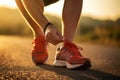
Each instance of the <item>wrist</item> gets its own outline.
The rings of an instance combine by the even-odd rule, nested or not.
[[[44,34],[46,30],[49,25],[52,25],[52,23],[48,22],[45,26],[43,30],[44,30]]]

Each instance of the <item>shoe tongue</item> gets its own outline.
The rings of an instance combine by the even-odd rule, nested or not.
[[[69,41],[65,41],[64,44],[65,47],[72,47],[77,48],[77,46],[73,43]]]
[[[68,48],[68,49],[74,53],[76,55],[80,55],[80,54],[76,45],[73,43],[69,41],[65,41],[64,43],[64,47]]]
[[[42,52],[45,48],[46,50],[47,44],[47,43],[44,37],[45,36],[39,36],[41,37],[36,37],[33,42],[34,43],[32,43],[34,48],[38,50],[40,52]]]

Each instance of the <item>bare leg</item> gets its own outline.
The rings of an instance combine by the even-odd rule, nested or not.
[[[41,10],[39,4],[40,6],[42,2],[43,4],[43,0],[21,0],[23,4],[23,5],[25,8],[27,12],[30,16],[35,22],[36,23],[40,26],[41,26],[42,29],[44,29],[45,27],[49,22],[45,16],[44,15],[42,11],[42,8]],[[47,25],[50,27],[47,27],[45,33],[45,37],[47,41],[55,45],[64,40],[62,40],[62,35],[61,34],[58,30],[58,29],[53,26],[55,25]]]
[[[64,41],[63,47],[59,47],[56,52],[57,54],[56,53],[56,58],[54,62],[54,65],[57,66],[65,66],[69,69],[79,68],[80,69],[86,69],[92,66],[91,65],[90,59],[83,56],[81,54],[79,50],[80,48],[81,50],[83,49],[79,47],[78,49],[77,45],[72,42],[73,40],[74,35],[78,22],[78,21],[80,17],[82,5],[82,0],[65,0],[63,11],[63,17],[62,15],[63,21],[63,33],[65,40],[66,40],[68,41]]]
[[[65,3],[64,4],[62,17],[63,21],[63,27],[62,32],[65,39],[66,40],[73,41],[74,34],[76,30],[78,22],[80,17],[82,6],[82,0],[74,0],[76,1],[72,0],[65,0]]]
[[[37,24],[43,28],[44,28],[47,23],[49,22],[44,15],[41,9],[40,10],[40,6],[43,2],[43,0],[21,0],[24,6],[28,13]],[[43,5],[43,7],[44,7],[44,6]]]
[[[43,32],[39,25],[33,20],[27,12],[23,5],[24,4],[20,1],[22,0],[16,0],[16,3],[20,11],[29,24],[36,38],[38,36],[43,36]],[[41,10],[42,12],[43,10],[43,6],[45,6],[41,3],[42,6],[40,6]],[[39,3],[39,5],[40,5],[40,4]]]

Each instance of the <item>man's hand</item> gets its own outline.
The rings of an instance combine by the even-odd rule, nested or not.
[[[63,37],[57,28],[56,29],[53,25],[49,25],[46,29],[45,34],[46,40],[54,45],[56,45],[61,42],[63,42]]]

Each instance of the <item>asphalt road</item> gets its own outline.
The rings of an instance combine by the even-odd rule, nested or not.
[[[19,37],[1,36],[0,37],[0,80],[120,80],[120,48],[107,46],[99,45],[94,45],[77,43],[75,43],[82,47],[83,47],[84,50],[82,52],[83,55],[90,58],[92,62],[92,66],[90,69],[84,70],[79,69],[71,70],[66,69],[68,68],[62,67],[54,67],[52,64],[54,60],[56,47],[50,44],[48,48],[49,56],[49,57],[47,61],[44,65],[35,66],[32,61],[31,58],[30,51],[31,53],[31,43],[32,39],[28,38]],[[59,44],[58,46],[60,46]]]

